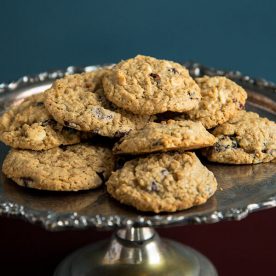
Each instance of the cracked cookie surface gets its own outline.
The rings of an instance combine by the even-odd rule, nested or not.
[[[74,191],[92,189],[101,185],[109,176],[114,166],[114,159],[111,150],[106,148],[84,144],[68,146],[54,148],[46,151],[11,150],[4,160],[2,169],[4,174],[21,186],[43,190],[62,191]]]
[[[198,107],[188,112],[183,117],[187,119],[187,114],[189,119],[202,122],[203,125],[208,129],[212,128],[225,122],[226,122],[236,114],[239,110],[244,109],[245,102],[247,97],[245,90],[234,82],[230,80],[225,77],[218,76],[212,77],[205,76],[201,78],[196,78],[196,81],[200,88],[202,97]]]
[[[0,140],[11,147],[16,148],[38,150],[45,150],[62,145],[75,144],[80,142],[82,134],[76,130],[63,126],[55,121],[54,119],[46,109],[44,105],[44,93],[41,93],[28,97],[21,103],[3,114],[0,119]]]
[[[105,98],[102,88],[101,80],[103,76],[109,70],[105,69],[101,69],[93,72],[66,76],[65,78],[57,80],[50,89],[46,91],[46,98],[45,103],[46,107],[56,120],[63,125],[82,131],[90,131],[107,137],[121,136],[125,133],[133,129],[138,129],[146,125],[146,123],[152,118],[149,116],[140,116],[129,113],[116,107]]]
[[[201,97],[199,88],[195,81],[190,76],[188,70],[181,65],[172,61],[160,60],[150,57],[138,55],[134,58],[121,62],[114,67],[104,76],[103,81],[104,91],[107,98],[116,105],[135,114],[146,114],[150,115],[169,111],[184,112],[197,107]]]
[[[151,122],[141,130],[131,131],[118,142],[113,149],[113,152],[117,153],[140,154],[161,151],[178,150],[176,149],[187,150],[201,148],[212,146],[216,142],[216,138],[206,130],[200,122],[187,121],[176,121],[170,120],[166,122],[157,123]]]
[[[212,132],[218,139],[214,146],[203,150],[203,154],[211,161],[222,163],[239,164],[248,164],[266,162],[275,161],[276,157],[276,123],[265,118],[259,117],[259,115],[252,112],[240,111],[238,114],[227,122],[215,128]]]
[[[151,155],[145,158],[139,158],[126,162],[122,169],[113,172],[109,179],[106,183],[108,192],[116,199],[125,204],[130,205],[141,211],[149,211],[157,213],[162,212],[172,212],[185,209],[205,203],[214,193],[217,188],[217,183],[213,173],[203,166],[194,153],[188,152],[186,153],[179,153],[169,154],[167,153]]]

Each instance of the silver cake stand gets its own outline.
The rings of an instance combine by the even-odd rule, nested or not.
[[[62,262],[55,271],[55,276],[66,275],[166,275],[212,276],[217,275],[215,268],[207,258],[193,249],[170,240],[161,239],[155,231],[154,227],[212,223],[224,220],[238,220],[242,219],[252,212],[276,206],[276,165],[272,163],[254,165],[232,166],[206,163],[207,167],[214,172],[219,184],[218,191],[206,204],[183,211],[170,214],[168,213],[157,215],[139,212],[132,208],[120,204],[108,196],[104,188],[91,191],[75,193],[64,193],[44,192],[26,189],[19,187],[2,175],[0,181],[0,214],[19,217],[31,223],[39,223],[48,230],[55,231],[70,229],[84,229],[90,227],[113,230],[114,234],[111,240],[99,242],[76,251]],[[185,63],[193,76],[212,75],[224,75],[241,84],[248,92],[249,97],[246,109],[254,111],[275,121],[276,117],[276,86],[264,80],[256,80],[237,72],[227,72],[210,68],[194,63]],[[95,70],[99,66],[89,66],[84,68],[72,67],[52,72],[47,72],[34,76],[26,76],[15,82],[0,85],[0,113],[8,109],[11,105],[20,103],[25,97],[42,91],[48,88],[55,79],[69,74]],[[0,150],[0,162],[2,163],[8,149],[1,143]]]

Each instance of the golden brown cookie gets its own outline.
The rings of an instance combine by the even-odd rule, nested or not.
[[[204,76],[204,77],[195,79],[201,90],[201,94],[202,98],[197,108],[195,108],[187,113],[187,115],[182,115],[186,118],[190,118],[192,120],[199,121],[208,129],[212,128],[227,121],[231,118],[240,110],[244,108],[247,94],[243,88],[238,85],[234,82],[230,80],[225,77],[217,76],[213,77]],[[181,117],[177,118],[181,120]]]
[[[114,159],[111,150],[101,147],[82,144],[60,147],[44,151],[11,150],[4,160],[2,169],[4,174],[21,186],[43,190],[62,191],[74,191],[92,189],[99,186],[109,177],[114,166]]]
[[[213,147],[203,150],[203,154],[207,156],[208,160],[221,163],[238,164],[248,164],[266,162],[275,161],[276,157],[276,123],[268,120],[267,118],[261,118],[258,114],[251,112],[241,111],[228,122],[221,125],[214,129],[213,134],[218,140]]]
[[[150,115],[169,111],[184,112],[197,107],[201,97],[199,87],[190,76],[188,70],[180,64],[170,61],[164,60],[160,60],[150,57],[138,55],[134,58],[121,62],[106,74],[103,79],[103,84],[106,97],[117,106],[136,114],[146,114]]]
[[[151,155],[145,158],[139,158],[126,162],[123,168],[113,172],[109,179],[106,183],[108,192],[116,199],[124,204],[130,205],[142,211],[149,211],[157,213],[162,212],[172,212],[189,208],[204,203],[213,195],[217,188],[217,183],[213,173],[203,166],[194,153],[188,152],[186,153],[178,153],[170,154],[166,153]]]
[[[148,121],[152,119],[150,116],[140,116],[129,113],[116,107],[105,98],[101,85],[101,80],[108,70],[106,69],[101,69],[93,72],[66,76],[65,78],[55,81],[52,88],[46,91],[46,97],[45,104],[47,109],[60,124],[82,131],[90,131],[107,137],[121,136],[125,133],[133,129],[138,129],[144,126]]]
[[[45,150],[62,145],[76,144],[80,142],[82,135],[79,131],[66,127],[56,122],[46,109],[44,105],[44,93],[34,95],[27,98],[19,105],[11,108],[0,117],[0,140],[11,147],[16,148],[38,150]]]
[[[207,147],[212,145],[216,142],[216,138],[206,130],[200,122],[187,121],[178,121],[168,120],[170,121],[159,123],[150,123],[142,129],[130,132],[122,138],[115,146],[112,150],[116,153],[141,154],[159,151],[182,150],[187,150]]]

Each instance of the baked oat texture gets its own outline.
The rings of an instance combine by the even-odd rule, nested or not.
[[[62,191],[74,191],[92,189],[99,186],[109,177],[114,166],[114,159],[111,150],[102,147],[85,144],[80,144],[76,145],[53,148],[47,151],[11,150],[4,160],[2,169],[4,174],[21,186],[43,190]]]
[[[203,154],[207,156],[208,160],[221,163],[238,164],[249,164],[265,162],[276,161],[276,123],[265,118],[261,118],[258,114],[251,112],[241,111],[228,122],[221,125],[214,129],[213,134],[218,140],[213,147],[203,150]]]
[[[81,133],[73,129],[63,126],[55,121],[46,109],[44,105],[44,93],[34,95],[27,98],[21,103],[3,114],[0,118],[0,140],[11,147],[16,148],[38,150],[45,150],[62,145],[66,145],[79,143],[81,138]]]
[[[149,211],[157,213],[162,212],[172,212],[189,208],[193,206],[199,205],[204,203],[213,195],[217,188],[217,183],[213,173],[203,166],[194,153],[189,152],[185,153],[178,153],[170,154],[166,153],[151,155],[145,158],[139,158],[126,162],[123,168],[113,172],[106,184],[108,193],[113,197],[124,204],[130,205],[142,211]]]
[[[104,76],[103,81],[104,91],[107,98],[116,105],[135,114],[146,114],[150,115],[169,111],[184,112],[197,107],[201,97],[199,87],[190,76],[188,70],[183,66],[175,62],[164,60],[160,60],[150,57],[139,55],[134,58],[124,61],[122,61],[118,64]]]
[[[151,122],[141,130],[131,131],[118,142],[113,149],[113,152],[117,153],[140,154],[159,151],[180,150],[187,150],[207,147],[212,145],[216,142],[216,138],[206,130],[200,122],[195,122],[187,120],[183,121],[178,121],[170,120],[166,122],[157,123]]]
[[[107,137],[121,136],[125,133],[133,129],[137,129],[143,127],[152,117],[134,115],[116,107],[105,98],[102,88],[101,79],[108,71],[108,69],[101,69],[93,72],[71,75],[65,77],[54,82],[53,87],[46,91],[46,98],[45,103],[46,107],[56,120],[63,125],[82,131],[90,131]]]
[[[208,129],[209,129],[228,121],[231,118],[240,110],[244,108],[247,96],[247,94],[245,90],[234,82],[230,80],[225,77],[217,76],[213,77],[205,76],[204,77],[195,79],[201,90],[201,94],[202,98],[197,108],[195,108],[187,113],[188,117],[192,120],[199,121]],[[187,115],[183,115],[185,119]]]

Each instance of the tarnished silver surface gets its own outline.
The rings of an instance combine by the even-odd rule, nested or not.
[[[2,175],[0,181],[0,213],[20,217],[32,223],[39,223],[49,230],[63,230],[67,228],[75,228],[80,229],[89,227],[104,228],[111,228],[131,226],[160,226],[198,223],[212,223],[228,219],[242,219],[252,212],[259,210],[276,206],[276,164],[247,165],[237,166],[206,163],[209,169],[213,171],[218,180],[219,186],[218,191],[206,204],[184,211],[168,214],[155,215],[136,211],[135,209],[120,204],[109,197],[104,188],[92,191],[73,193],[64,193],[44,192],[20,188]],[[247,109],[254,111],[275,121],[276,117],[276,86],[268,81],[254,79],[237,72],[227,72],[210,68],[194,63],[186,63],[193,76],[210,75],[226,75],[244,86],[249,94],[249,101],[247,105]],[[74,67],[47,73],[42,73],[32,77],[24,77],[15,82],[7,84],[0,84],[0,114],[12,104],[16,104],[29,95],[43,91],[50,86],[53,80],[68,74],[93,70],[99,66],[89,66],[84,68]],[[1,143],[0,150],[0,164],[2,162],[9,149]]]
[[[175,275],[192,276],[217,276],[216,270],[211,262],[204,256],[200,253],[189,247],[173,241],[165,239],[160,239],[158,234],[151,228],[143,227],[145,228],[132,228],[119,230],[115,233],[110,241],[102,241],[78,250],[63,260],[56,270],[54,276],[67,276],[114,275],[130,275],[135,276],[146,275],[171,276]],[[119,232],[125,231],[126,235],[122,238]],[[146,238],[148,233],[151,233],[151,238]]]

